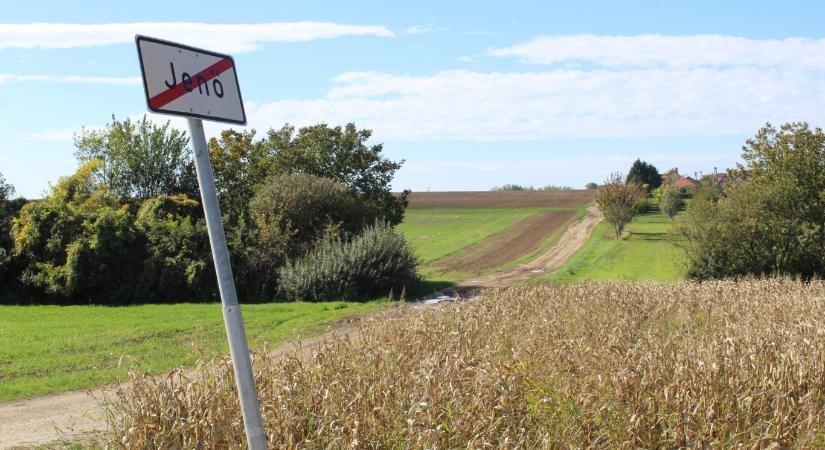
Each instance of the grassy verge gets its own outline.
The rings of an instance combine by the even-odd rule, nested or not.
[[[156,373],[174,367],[190,365],[200,358],[208,358],[228,352],[220,304],[178,304],[174,305],[145,305],[130,307],[77,306],[0,306],[0,401],[107,384],[126,374],[130,365],[137,364],[149,372]],[[305,335],[318,332],[333,321],[358,314],[377,310],[387,302],[375,301],[364,303],[342,302],[306,303],[302,302],[243,305],[243,312],[251,349],[263,350],[266,344],[275,345],[300,333]]]
[[[639,217],[626,227],[630,237],[616,239],[608,223],[603,222],[596,227],[590,239],[583,248],[558,270],[536,280],[540,282],[557,281],[606,280],[611,279],[671,281],[685,278],[686,272],[685,257],[683,251],[667,240],[667,234],[673,224],[666,215],[657,210]]]

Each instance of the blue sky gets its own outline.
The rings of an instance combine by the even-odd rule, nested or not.
[[[505,183],[582,186],[589,181],[603,181],[611,171],[625,171],[637,156],[664,170],[676,166],[685,174],[732,166],[738,159],[743,142],[765,123],[805,120],[816,126],[825,123],[825,42],[820,21],[825,5],[817,2],[691,1],[450,2],[440,1],[390,2],[142,2],[138,5],[105,1],[5,2],[0,28],[0,173],[26,197],[40,197],[51,182],[76,170],[72,135],[83,127],[102,127],[115,116],[138,117],[146,111],[133,35],[139,33],[234,54],[250,126],[262,131],[289,122],[300,126],[323,121],[335,125],[350,121],[374,131],[374,142],[384,143],[387,158],[407,160],[394,183],[395,189],[432,190],[485,190]],[[183,121],[154,114],[151,118],[185,128]],[[209,124],[206,133],[217,134],[223,125]],[[221,27],[234,24],[253,24],[257,27]]]

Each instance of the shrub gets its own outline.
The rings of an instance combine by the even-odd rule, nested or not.
[[[139,290],[142,301],[202,300],[214,298],[216,293],[214,272],[212,268],[207,230],[199,203],[182,194],[171,196],[164,195],[147,200],[142,204],[135,220],[135,226],[145,239],[147,257],[144,261]]]
[[[276,176],[258,190],[249,205],[249,213],[263,244],[276,250],[282,248],[287,240],[286,250],[289,256],[299,256],[311,249],[314,243],[331,230],[353,234],[359,232],[365,225],[362,207],[349,192],[345,185],[326,178],[321,178],[305,174],[292,174]]]
[[[319,301],[337,299],[353,299],[388,294],[392,289],[399,293],[417,281],[416,271],[417,262],[403,235],[395,230],[387,222],[377,222],[347,243],[333,236],[321,240],[316,247],[302,258],[289,262],[279,271],[280,290],[290,300]]]
[[[736,181],[727,185],[723,196],[719,197],[715,192],[693,198],[683,221],[675,231],[688,256],[690,275],[699,279],[756,274],[791,274],[809,278],[822,276],[825,272],[825,195],[825,134],[819,129],[811,130],[806,123],[784,124],[779,130],[768,124],[757,133],[756,137],[747,141],[742,155],[747,164],[738,168],[734,174]]]
[[[83,166],[74,176],[61,178],[47,199],[25,205],[13,222],[14,252],[23,262],[22,282],[54,297],[60,303],[90,302],[121,303],[132,297],[136,275],[142,254],[127,206],[121,206],[106,188],[93,184],[92,173],[98,163],[94,162]]]

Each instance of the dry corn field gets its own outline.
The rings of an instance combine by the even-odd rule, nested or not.
[[[434,308],[406,308],[363,320],[355,337],[334,340],[304,356],[285,356],[276,360],[256,357],[256,377],[271,448],[717,448],[824,447],[825,439],[825,283],[774,279],[764,280],[661,284],[612,282],[536,287],[520,287],[486,292],[480,300]],[[110,445],[131,448],[234,448],[243,446],[244,436],[230,368],[224,360],[203,367],[201,374],[188,379],[179,373],[159,378],[136,376],[122,386],[110,408],[112,431]]]

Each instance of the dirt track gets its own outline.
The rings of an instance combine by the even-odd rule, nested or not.
[[[556,244],[546,252],[534,260],[512,269],[465,281],[454,287],[448,289],[443,293],[465,295],[470,292],[479,290],[488,287],[496,287],[512,285],[528,280],[543,273],[550,272],[559,268],[577,251],[587,242],[593,230],[602,220],[602,214],[595,205],[587,209],[586,215],[581,219],[571,224]]]
[[[62,439],[74,441],[82,440],[86,436],[93,436],[95,430],[105,426],[102,403],[105,388],[91,390],[75,391],[0,403],[0,448],[26,448],[38,445],[57,443]],[[447,293],[465,293],[486,287],[503,286],[519,283],[545,272],[557,269],[571,256],[586,243],[593,229],[601,220],[601,215],[595,206],[588,208],[585,217],[571,224],[556,245],[536,259],[514,269],[470,280],[450,289]],[[328,339],[355,332],[350,328],[342,328],[300,342],[301,351],[308,351]],[[290,343],[273,350],[270,355],[275,357],[297,350],[296,343]]]
[[[408,198],[408,208],[418,209],[431,208],[513,208],[536,207],[575,207],[584,206],[595,198],[595,190],[572,190],[568,191],[481,191],[459,192],[412,192]]]

